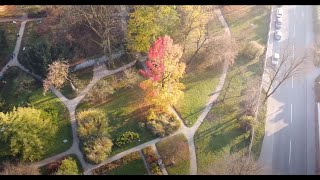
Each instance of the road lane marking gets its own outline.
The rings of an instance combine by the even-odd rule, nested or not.
[[[291,105],[291,124],[292,122],[292,103]]]
[[[295,37],[295,23],[293,23],[294,28],[293,33],[293,37]],[[293,12],[294,16],[293,14],[294,17],[294,21],[295,19],[295,8],[294,7]]]
[[[291,76],[292,78],[291,77],[292,80],[292,89],[293,87],[293,75]]]
[[[293,44],[293,48],[292,57],[294,61],[294,55],[295,49],[294,51],[294,46]]]
[[[289,153],[289,166],[291,162],[291,140],[290,140]]]

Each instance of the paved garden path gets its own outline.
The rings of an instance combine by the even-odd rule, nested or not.
[[[223,86],[228,68],[227,62],[224,64],[223,71],[218,85],[196,122],[192,127],[188,128],[183,123],[180,129],[176,132],[169,136],[162,138],[157,138],[117,154],[113,156],[108,158],[100,164],[94,165],[90,164],[85,161],[82,153],[79,148],[79,139],[77,135],[77,127],[75,115],[75,111],[77,106],[85,96],[99,80],[105,77],[122,71],[134,65],[137,62],[135,61],[114,70],[107,70],[104,64],[94,66],[94,71],[92,79],[85,89],[80,92],[78,96],[71,100],[67,98],[59,92],[55,87],[49,88],[66,106],[69,111],[70,115],[70,119],[72,128],[73,142],[72,146],[66,151],[41,161],[33,164],[38,167],[40,167],[49,163],[57,160],[63,157],[71,154],[75,154],[79,159],[84,170],[84,174],[92,174],[92,170],[113,161],[123,157],[133,152],[138,151],[148,146],[152,146],[157,151],[155,144],[160,141],[167,138],[171,137],[180,133],[184,133],[188,140],[190,155],[190,174],[197,174],[197,166],[195,149],[194,140],[194,135],[196,131],[201,124],[211,108],[212,108],[213,103],[217,98]],[[16,66],[29,73],[41,81],[41,77],[31,73],[19,63],[17,59],[26,22],[33,20],[39,20],[37,19],[30,19],[22,22],[21,27],[19,33],[21,37],[17,39],[17,43],[15,49],[16,57],[7,63],[11,66]],[[216,8],[215,13],[218,15],[219,19],[224,26],[226,34],[230,36],[230,31],[227,24],[224,19],[220,10]],[[8,69],[7,65],[6,67],[2,69],[0,75],[1,75]],[[171,111],[175,113],[179,120],[183,122],[173,108]],[[164,174],[167,174],[167,170],[163,169]],[[2,19],[0,22],[4,22]]]
[[[194,141],[194,135],[196,131],[197,130],[212,107],[213,103],[217,98],[218,97],[221,90],[222,90],[228,69],[228,65],[226,61],[223,66],[223,70],[222,74],[219,79],[219,83],[215,90],[210,97],[208,102],[196,122],[191,128],[187,127],[182,123],[181,127],[178,131],[171,135],[167,137],[162,138],[158,138],[129,149],[109,158],[100,164],[98,165],[92,166],[92,168],[84,172],[86,174],[91,174],[91,170],[97,168],[106,164],[113,161],[123,157],[131,153],[142,149],[146,147],[151,145],[152,146],[156,149],[155,144],[160,141],[164,139],[168,138],[181,133],[184,133],[188,141],[189,146],[190,158],[190,174],[193,175],[197,174],[197,165],[195,148]],[[217,8],[215,11],[219,19],[224,26],[224,29],[226,33],[226,35],[230,36],[231,34],[228,26],[222,15],[221,11]],[[179,116],[177,112],[172,108],[171,110],[181,122],[183,122]],[[163,174],[167,174],[166,169],[165,171],[165,173]]]
[[[122,71],[132,66],[137,62],[135,61],[134,61],[117,69],[113,70],[107,70],[104,63],[100,65],[95,65],[92,79],[85,89],[80,92],[78,96],[71,100],[67,98],[59,92],[56,88],[52,87],[51,86],[51,91],[63,102],[69,111],[70,115],[71,126],[72,126],[73,143],[70,149],[65,152],[59,154],[41,161],[37,163],[34,164],[39,167],[54,161],[68,154],[76,154],[81,163],[84,170],[91,168],[93,165],[85,161],[83,155],[80,150],[79,141],[80,143],[77,133],[76,111],[77,106],[85,96],[99,80],[105,77]]]

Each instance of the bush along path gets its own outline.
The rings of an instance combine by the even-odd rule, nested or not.
[[[166,137],[160,138],[155,139],[132,148],[117,154],[113,156],[108,158],[100,164],[94,165],[90,164],[85,161],[82,153],[79,148],[79,139],[77,135],[77,126],[75,116],[75,110],[77,106],[84,97],[100,79],[122,71],[134,65],[137,61],[134,61],[117,69],[113,70],[107,70],[104,64],[94,66],[94,71],[92,79],[85,89],[80,92],[78,96],[73,99],[69,99],[60,93],[56,88],[52,87],[50,89],[66,106],[69,111],[70,115],[70,119],[72,127],[73,141],[71,148],[64,152],[43,160],[34,164],[35,166],[40,167],[50,163],[70,154],[75,154],[79,159],[84,170],[84,174],[88,175],[93,174],[90,172],[94,169],[121,158],[131,153],[136,151],[140,151],[144,148],[151,145],[154,149],[156,143],[164,139],[171,137],[180,133],[184,133],[188,140],[189,149],[190,155],[190,174],[194,175],[197,174],[197,165],[194,141],[194,135],[196,131],[212,107],[214,102],[217,98],[223,86],[228,69],[228,65],[226,62],[224,63],[223,72],[219,80],[219,84],[213,93],[196,122],[192,127],[188,128],[183,123],[180,129],[171,135]],[[0,73],[0,78],[10,65],[11,66],[16,66],[20,68],[33,76],[39,80],[42,79],[38,76],[31,73],[18,62],[17,58],[20,47],[26,21],[39,20],[37,19],[26,19],[21,23],[21,27],[19,32],[20,36],[17,40],[15,51],[16,56],[12,60],[8,62],[8,67],[3,68]],[[224,26],[225,31],[227,35],[231,35],[228,25],[224,19],[220,10],[216,8],[215,12]],[[171,110],[177,117],[181,122],[183,122],[174,109],[172,108]],[[167,173],[166,169],[162,169],[162,170],[166,176]]]

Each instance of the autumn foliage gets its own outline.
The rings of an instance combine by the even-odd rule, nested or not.
[[[150,49],[148,55],[148,59],[146,62],[147,69],[139,72],[148,79],[140,83],[140,87],[145,91],[145,103],[149,104],[154,105],[156,110],[162,112],[166,111],[169,106],[176,104],[178,100],[183,94],[184,85],[178,81],[180,80],[185,72],[185,63],[179,62],[182,55],[182,48],[180,45],[174,44],[172,39],[168,35],[158,38]]]
[[[142,70],[140,72],[143,76],[151,78],[154,81],[159,81],[163,77],[164,69],[164,53],[167,43],[168,43],[166,38],[159,38],[150,49],[148,55],[148,59],[146,62],[147,69],[145,70],[146,71]]]

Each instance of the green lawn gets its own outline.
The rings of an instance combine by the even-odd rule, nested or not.
[[[105,112],[108,118],[110,130],[109,130],[111,137],[113,141],[124,132],[131,131],[139,133],[140,137],[140,141],[136,141],[124,146],[120,148],[114,146],[112,152],[110,156],[114,155],[128,149],[138,145],[156,138],[157,137],[153,136],[149,130],[139,128],[138,123],[140,121],[144,121],[141,114],[145,111],[141,108],[139,108],[139,104],[142,100],[143,96],[142,91],[136,83],[133,88],[129,89],[120,89],[116,91],[113,95],[111,95],[107,102],[100,104],[91,104],[84,101],[78,105],[77,112],[78,112],[84,109],[93,108],[97,108]],[[112,77],[108,76],[107,79]]]
[[[185,85],[186,89],[184,91],[184,96],[175,107],[178,112],[186,125],[190,127],[195,123],[201,112],[208,101],[210,96],[214,91],[216,87],[219,82],[219,78],[223,67],[222,66],[223,63],[216,63],[213,67],[212,65],[208,68],[204,68],[210,59],[208,59],[205,55],[204,49],[201,49],[195,57],[195,59],[188,66],[186,70],[187,72],[181,81]],[[214,12],[212,11],[209,18],[208,27],[209,33],[211,37],[220,36],[224,33],[224,28],[222,24]],[[190,46],[183,56],[182,61],[186,62],[190,60],[195,50],[196,50],[194,45],[192,49]],[[210,57],[213,59],[215,57]]]
[[[58,126],[58,132],[56,135],[48,145],[46,145],[46,150],[45,157],[49,157],[56,154],[60,153],[68,149],[72,144],[72,138],[71,125],[69,119],[69,113],[67,109],[57,97],[53,93],[49,92],[44,96],[42,86],[39,82],[34,81],[33,77],[32,77],[20,70],[15,68],[9,68],[9,74],[5,75],[1,84],[0,85],[0,93],[1,97],[6,103],[6,108],[4,108],[4,111],[11,111],[13,106],[32,106],[50,113],[52,115],[52,119],[57,122]],[[68,143],[63,143],[64,138],[68,140]],[[26,86],[26,82],[30,82],[34,82]],[[4,80],[7,83],[3,83]]]
[[[144,165],[142,158],[138,158],[140,159],[134,160],[122,166],[115,169],[114,169],[107,174],[109,175],[146,175],[148,174],[145,166]]]
[[[260,155],[263,141],[265,132],[265,125],[266,115],[267,105],[266,103],[262,103],[263,99],[265,95],[263,94],[261,94],[261,103],[259,109],[257,120],[258,120],[258,124],[255,128],[255,133],[252,148],[252,153],[256,159],[258,159]]]
[[[185,85],[186,89],[183,91],[185,92],[184,96],[175,107],[181,116],[187,126],[192,126],[196,121],[208,100],[210,96],[213,92],[219,82],[219,76],[221,72],[221,68],[216,68],[214,69],[212,68],[210,69],[196,72],[185,75],[181,82]]]
[[[19,33],[20,23],[14,24],[11,22],[7,22],[3,23],[0,23],[0,29],[4,30],[7,43],[7,46],[5,46],[6,48],[0,50],[0,70],[9,62],[11,53],[13,52],[16,44],[17,35],[18,31]]]
[[[243,5],[241,6],[233,6],[229,9],[223,7],[221,10],[224,16],[231,31],[232,36],[239,42],[242,44],[248,42],[252,40],[256,41],[261,44],[267,44],[267,36],[269,23],[270,11],[269,6],[251,5]]]
[[[38,25],[36,21],[29,21],[28,23],[27,21],[25,28],[21,44],[20,49],[20,53],[22,52],[24,47],[28,48],[30,45],[35,43],[40,40],[38,39],[40,38],[37,32]]]
[[[250,142],[250,133],[243,131],[237,121],[237,118],[241,116],[242,112],[240,108],[240,102],[243,100],[240,94],[249,79],[257,77],[261,78],[264,55],[262,55],[261,58],[250,61],[241,56],[237,58],[234,65],[229,68],[224,87],[218,98],[218,101],[222,99],[221,95],[225,93],[226,84],[233,75],[234,77],[231,83],[231,87],[227,93],[225,102],[216,104],[211,110],[202,125],[200,126],[195,135],[195,142],[197,158],[198,170],[198,174],[206,174],[206,173],[212,164],[226,153],[243,152],[247,150]],[[266,43],[268,27],[269,12],[268,14],[263,6],[245,6],[241,8],[237,7],[240,10],[226,16],[227,22],[231,28],[231,32],[240,44],[244,44],[249,41],[254,40],[258,41],[260,43]],[[264,130],[264,123],[260,123],[257,129],[257,134],[253,147],[253,151],[257,156],[260,152]],[[260,112],[261,121],[264,121],[263,117],[263,113]],[[255,28],[251,27],[250,23],[254,23]],[[238,73],[239,68],[244,70],[242,72]],[[243,34],[247,35],[244,38]]]
[[[144,175],[148,174],[147,171],[146,167],[145,167],[141,156],[139,152],[135,150],[135,152],[129,154],[117,160],[113,161],[93,170],[93,174],[96,175]]]
[[[156,144],[156,146],[165,166],[167,171],[169,175],[188,175],[190,174],[189,169],[190,171],[190,158],[188,145],[186,137],[182,134],[179,134],[161,141]],[[171,164],[171,157],[174,161],[174,165]]]

